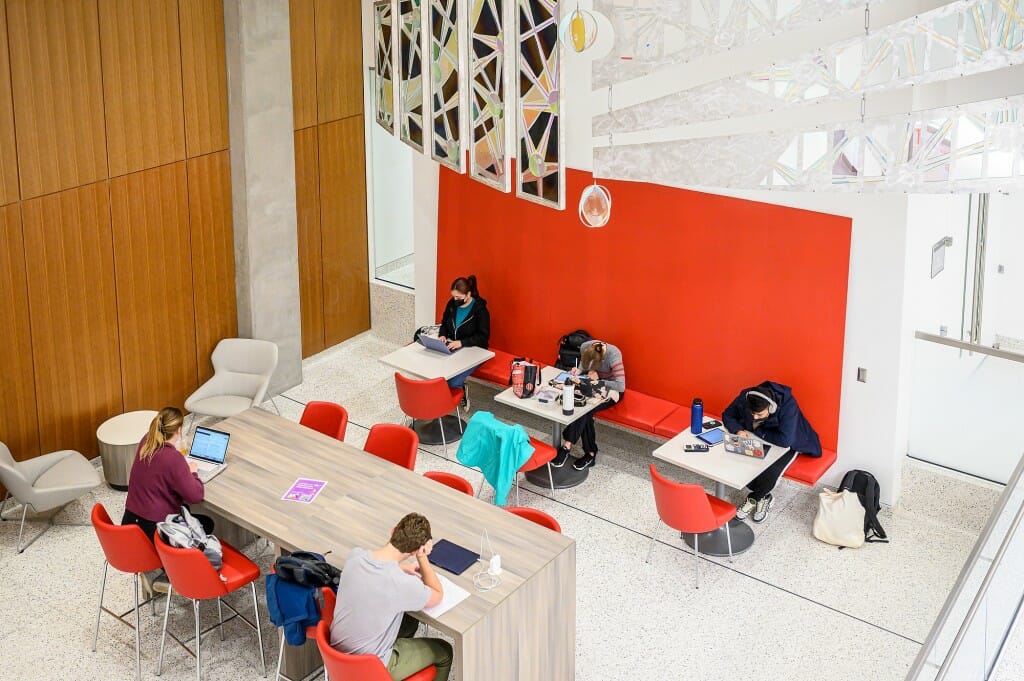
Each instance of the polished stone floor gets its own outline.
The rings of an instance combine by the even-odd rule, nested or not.
[[[882,521],[893,543],[842,551],[815,541],[809,532],[816,508],[816,492],[784,480],[776,490],[777,503],[766,523],[755,526],[756,544],[733,562],[701,558],[701,588],[694,588],[694,558],[676,534],[657,522],[647,469],[655,442],[599,425],[601,456],[584,486],[553,492],[522,483],[522,503],[554,514],[577,548],[577,677],[578,681],[763,679],[772,680],[901,680],[913,660],[998,495],[998,487],[907,462],[904,494],[898,507],[883,509]],[[91,649],[102,556],[91,528],[57,526],[21,556],[13,552],[17,523],[0,523],[0,679],[131,679],[134,675],[132,630],[104,616],[98,650]],[[338,401],[350,411],[347,441],[360,446],[373,422],[405,422],[395,397],[392,371],[376,360],[397,346],[368,332],[304,362],[304,382],[275,399],[274,404],[284,417],[297,420],[307,400]],[[204,679],[224,680],[261,679],[254,634],[236,621],[226,626],[227,640],[204,639]],[[521,422],[534,436],[549,437],[547,425],[494,402],[495,389],[471,383],[471,409],[491,411],[504,420]],[[450,446],[446,456],[441,447],[422,447],[416,470],[453,470],[479,487],[482,475],[455,462],[456,446]],[[99,500],[120,518],[125,495],[103,487],[62,512],[60,519],[84,522],[91,504]],[[143,676],[153,678],[159,641],[159,618],[143,618]],[[194,679],[194,662],[179,649],[168,648],[163,679]],[[130,601],[130,579],[116,574],[108,580],[108,600],[126,610]],[[172,604],[171,626],[182,632],[191,626],[191,611],[180,601]],[[266,654],[272,671],[278,642],[263,609]],[[658,469],[674,479],[708,483],[662,463]],[[246,549],[265,569],[271,560],[254,545]],[[650,564],[644,561],[653,533],[657,541]],[[251,608],[251,599],[236,596],[239,608]],[[486,486],[481,496],[490,500],[494,493]],[[210,623],[214,615],[212,606],[203,614]]]

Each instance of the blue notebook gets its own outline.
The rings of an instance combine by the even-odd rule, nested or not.
[[[715,429],[711,430],[705,431],[698,435],[696,437],[709,445],[715,445],[723,441],[724,437],[724,432],[720,429]]]
[[[428,560],[434,565],[456,575],[460,575],[480,558],[479,554],[468,550],[445,539],[441,539],[434,544]]]

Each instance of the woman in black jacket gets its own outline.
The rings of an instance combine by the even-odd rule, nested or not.
[[[490,317],[486,301],[479,296],[476,276],[471,274],[467,277],[460,277],[454,280],[451,286],[451,298],[447,304],[443,313],[439,331],[439,337],[452,351],[464,347],[488,347],[490,332]],[[474,368],[451,378],[447,381],[450,387],[463,388],[467,377],[476,369]],[[462,405],[466,407],[467,399],[464,392]]]

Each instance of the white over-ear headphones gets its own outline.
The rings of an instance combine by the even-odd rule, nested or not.
[[[769,415],[776,413],[778,406],[776,402],[768,395],[759,391],[755,390],[750,390],[746,395],[753,395],[761,398],[768,402],[768,407]]]

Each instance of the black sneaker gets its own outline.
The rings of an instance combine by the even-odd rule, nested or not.
[[[596,457],[590,454],[585,454],[584,456],[577,459],[573,464],[573,469],[580,471],[584,470],[595,465]]]
[[[468,394],[464,389],[462,397],[460,401],[460,408],[465,409],[469,409],[469,401]]]
[[[551,466],[555,468],[561,468],[566,462],[569,456],[569,450],[562,447],[558,447],[556,456],[550,463]]]

